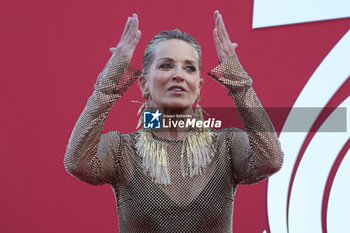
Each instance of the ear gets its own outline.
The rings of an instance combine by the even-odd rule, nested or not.
[[[141,92],[143,93],[148,89],[147,80],[144,76],[140,76],[138,79],[138,83],[140,87]]]
[[[198,88],[199,92],[198,90],[199,94],[202,87],[204,81],[202,77],[200,75],[200,79],[198,83]]]

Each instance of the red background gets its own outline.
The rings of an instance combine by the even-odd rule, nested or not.
[[[202,92],[201,105],[205,107],[229,107],[233,105],[223,88],[204,74],[218,64],[212,36],[214,26],[213,13],[215,9],[220,9],[232,40],[239,44],[237,52],[243,65],[254,81],[254,88],[265,107],[291,107],[307,81],[317,67],[331,49],[349,29],[350,19],[346,19],[252,30],[253,1],[159,1],[87,1],[1,0],[0,7],[1,52],[0,59],[1,130],[0,195],[0,232],[29,233],[33,232],[62,233],[117,232],[117,217],[114,197],[108,185],[96,187],[80,182],[67,174],[63,166],[63,157],[71,131],[93,90],[93,84],[110,56],[108,49],[117,44],[128,16],[135,12],[139,15],[142,37],[133,59],[134,66],[141,68],[142,54],[147,42],[156,34],[162,30],[178,28],[195,36],[203,47],[203,73],[205,82]],[[236,195],[234,215],[234,229],[236,233],[259,233],[268,228],[266,201],[267,181],[257,185],[240,187]],[[104,132],[117,129],[125,134],[136,128],[138,105],[129,101],[142,99],[136,82],[109,115]]]

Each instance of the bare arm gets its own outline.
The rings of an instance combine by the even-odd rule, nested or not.
[[[115,104],[116,101],[121,98],[128,88],[136,79],[137,75],[129,64],[136,46],[140,39],[141,33],[138,29],[138,20],[136,14],[129,18],[127,22],[121,39],[116,48],[111,49],[112,55],[103,70],[99,75],[95,84],[93,93],[89,98],[85,107],[74,127],[67,146],[64,158],[64,166],[68,173],[82,181],[86,182],[90,184],[98,185],[113,181],[118,178],[118,171],[117,167],[121,154],[121,148],[120,146],[122,138],[119,132],[114,131],[101,135],[108,114]]]

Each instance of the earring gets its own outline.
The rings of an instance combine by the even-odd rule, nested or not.
[[[140,116],[138,122],[137,127],[136,125],[136,129],[140,127],[142,125],[143,113],[145,111],[149,108],[149,101],[148,101],[150,98],[150,94],[146,89],[146,91],[142,93],[142,98],[146,100],[146,101],[142,103],[142,104],[138,110],[137,115],[139,115]],[[140,101],[139,103],[141,103]]]
[[[149,100],[150,95],[151,94],[147,91],[146,91],[142,93],[142,98],[147,100],[148,98]]]
[[[201,99],[200,95],[199,94],[196,98],[195,102],[199,103]]]

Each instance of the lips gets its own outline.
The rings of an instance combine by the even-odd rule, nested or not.
[[[186,92],[186,89],[180,86],[173,85],[175,86],[172,86],[167,90],[171,91],[182,92]]]

